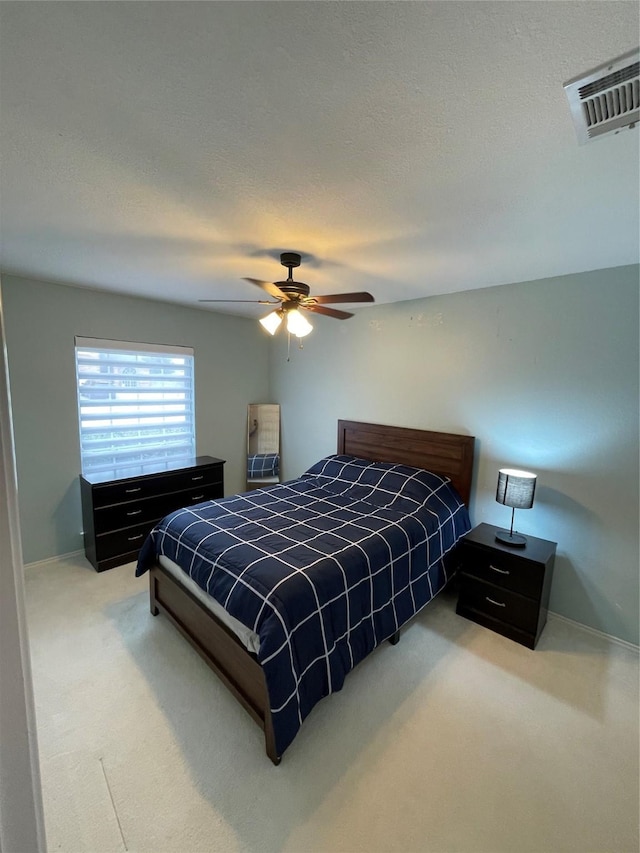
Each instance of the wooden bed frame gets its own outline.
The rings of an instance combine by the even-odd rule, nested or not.
[[[263,670],[256,657],[244,647],[232,632],[159,564],[150,570],[150,609],[154,616],[162,611],[223,682],[245,709],[264,731],[267,756],[277,765],[281,759],[276,750],[268,695]],[[467,506],[469,502],[475,439],[469,436],[339,420],[337,452],[375,461],[412,465],[449,477]]]

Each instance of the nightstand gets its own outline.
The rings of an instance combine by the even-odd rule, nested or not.
[[[456,612],[461,615],[534,650],[546,620],[557,543],[529,536],[525,547],[514,549],[495,540],[495,534],[500,528],[484,523],[471,530],[459,543],[460,589]]]

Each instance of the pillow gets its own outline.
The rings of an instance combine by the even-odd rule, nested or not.
[[[422,469],[400,464],[374,462],[347,455],[332,455],[321,460],[309,469],[304,476],[313,476],[319,479],[324,487],[341,493],[350,492],[354,498],[365,499],[380,505],[388,505],[399,499],[406,499],[422,505],[450,479]]]
[[[257,479],[278,476],[279,472],[279,454],[255,454],[247,457],[247,477],[251,479]]]

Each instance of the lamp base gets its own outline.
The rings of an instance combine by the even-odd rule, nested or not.
[[[507,531],[498,531],[495,536],[495,539],[501,543],[511,547],[522,548],[526,546],[527,540],[525,536]]]

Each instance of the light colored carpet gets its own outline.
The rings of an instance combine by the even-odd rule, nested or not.
[[[382,645],[350,675],[343,690],[318,704],[277,768],[265,757],[262,733],[166,619],[149,615],[146,579],[134,579],[132,564],[97,575],[79,555],[27,569],[27,596],[49,851],[76,853],[129,850],[141,853],[236,851],[381,851],[509,851],[604,851],[634,853],[638,850],[638,654],[558,619],[550,620],[535,653],[455,615],[455,600],[445,592],[404,630],[399,646]]]

